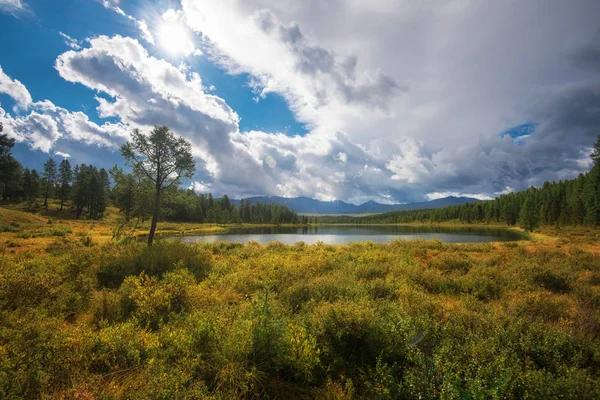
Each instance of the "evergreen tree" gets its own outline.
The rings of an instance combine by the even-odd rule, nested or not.
[[[73,187],[71,192],[73,201],[76,211],[76,218],[81,218],[83,211],[87,205],[89,196],[88,197],[89,172],[88,174],[89,169],[86,165],[82,163],[81,165],[77,165],[74,170],[74,175],[75,177]]]
[[[221,206],[222,210],[224,210],[231,211],[232,207],[232,205],[227,195],[224,195],[221,200]]]
[[[16,198],[22,190],[21,172],[22,168],[19,162],[14,158],[10,152],[15,142],[15,138],[8,138],[8,134],[2,134],[3,129],[3,125],[0,123],[0,192],[3,200],[6,200],[10,198]]]
[[[53,158],[49,158],[47,162],[44,165],[43,180],[44,178],[44,207],[48,208],[48,199],[51,195],[56,178],[57,174],[56,169],[56,163]]]
[[[113,199],[116,205],[124,215],[126,222],[130,220],[133,214],[134,206],[134,200],[136,184],[136,180],[133,174],[127,174],[123,172],[123,170],[115,165],[108,171],[114,183],[114,186],[112,190]]]
[[[227,209],[223,209],[221,212],[221,223],[224,224],[228,224],[230,221],[230,214],[228,210]]]
[[[241,220],[239,211],[237,207],[233,207],[233,209],[231,212],[231,221],[232,223],[237,224],[241,223]]]
[[[539,213],[533,195],[527,197],[521,208],[520,217],[520,224],[523,229],[533,232],[533,229],[539,226]]]
[[[214,208],[212,208],[208,210],[206,219],[208,223],[212,225],[212,224],[216,223],[216,216]]]
[[[29,201],[35,199],[36,196],[39,189],[39,181],[38,183],[39,178],[36,170],[30,171],[29,168],[25,168],[23,175],[23,191],[25,200]]]
[[[70,184],[73,178],[73,172],[70,164],[67,159],[63,159],[59,165],[58,175],[58,179],[60,187],[60,210],[63,210],[64,201],[68,195],[70,188]]]

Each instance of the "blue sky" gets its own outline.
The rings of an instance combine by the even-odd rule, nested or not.
[[[99,35],[139,36],[138,29],[134,23],[120,15],[104,7],[101,2],[90,0],[63,0],[56,2],[29,0],[26,9],[18,14],[0,13],[0,41],[5,44],[0,59],[0,65],[6,74],[13,78],[25,83],[34,100],[50,99],[54,104],[72,111],[83,111],[93,121],[101,125],[105,120],[94,112],[97,105],[94,91],[82,85],[70,83],[61,78],[54,67],[57,56],[70,49],[61,32],[79,41]],[[173,63],[186,61],[192,70],[201,74],[205,86],[214,86],[214,93],[226,100],[236,111],[241,118],[239,125],[241,130],[261,130],[267,132],[281,132],[292,135],[303,135],[307,132],[302,123],[297,122],[284,99],[274,93],[270,94],[256,102],[256,96],[248,85],[249,77],[245,74],[232,76],[206,58],[187,60],[179,56],[170,57],[152,46],[147,49],[157,57],[169,57]],[[60,139],[53,150],[71,154],[76,162],[84,162],[107,167],[122,163],[118,152],[108,152]],[[41,151],[33,151],[25,144],[18,144],[13,152],[19,161],[33,168],[41,168],[48,155]],[[123,8],[124,13],[131,11],[133,16],[146,5],[152,3],[155,12],[167,11],[178,4],[173,1],[128,1]],[[8,110],[14,107],[15,101],[7,94],[0,93],[0,103]]]
[[[134,127],[147,131],[155,124],[165,124],[192,143],[198,171],[189,185],[198,190],[239,197],[253,195],[307,196],[325,200],[408,202],[454,195],[471,195],[486,199],[548,180],[567,179],[589,169],[589,150],[600,128],[600,86],[598,1],[576,0],[568,5],[558,0],[521,2],[449,0],[440,5],[408,1],[335,2],[278,0],[60,0],[0,0],[0,119],[6,133],[18,140],[13,153],[26,166],[39,168],[49,156],[106,167],[122,163],[118,150]],[[548,11],[540,16],[540,6]]]

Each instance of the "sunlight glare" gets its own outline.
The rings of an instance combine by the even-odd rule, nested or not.
[[[158,36],[159,44],[162,49],[172,56],[186,56],[194,52],[195,48],[194,45],[186,28],[177,22],[171,21],[163,23],[160,28]]]

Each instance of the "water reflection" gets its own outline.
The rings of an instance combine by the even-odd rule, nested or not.
[[[395,239],[402,239],[407,240],[420,238],[427,239],[437,239],[449,243],[470,243],[500,241],[511,241],[523,239],[519,233],[505,229],[474,227],[458,227],[454,228],[427,226],[367,225],[336,225],[332,226],[273,227],[231,228],[220,234],[189,236],[179,237],[182,241],[190,243],[199,242],[214,242],[223,241],[244,243],[254,241],[265,244],[274,241],[290,244],[302,241],[308,244],[313,244],[319,241],[330,244],[344,244],[369,240],[375,243],[388,243]]]

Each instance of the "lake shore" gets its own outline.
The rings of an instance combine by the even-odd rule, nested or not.
[[[154,245],[102,243],[94,233],[107,227],[57,221],[51,224],[30,215],[12,213],[13,228],[21,232],[4,232],[22,243],[38,243],[12,255],[18,247],[7,247],[0,263],[0,374],[12,384],[0,387],[0,394],[23,393],[33,387],[42,397],[67,398],[73,393],[85,393],[88,398],[149,397],[159,391],[174,396],[228,398],[255,396],[327,398],[372,398],[381,387],[396,397],[435,397],[444,390],[459,390],[474,381],[473,393],[501,393],[507,398],[533,397],[542,397],[546,393],[560,393],[568,397],[595,398],[600,395],[599,316],[600,292],[599,231],[576,227],[557,231],[545,228],[530,241],[450,244],[431,240],[396,241],[390,244],[360,243],[337,245],[205,243],[193,245],[159,239]],[[34,358],[37,353],[46,355],[39,362],[18,367],[23,359]],[[55,236],[25,237],[28,232],[48,232]],[[84,225],[92,229],[81,235]]]

